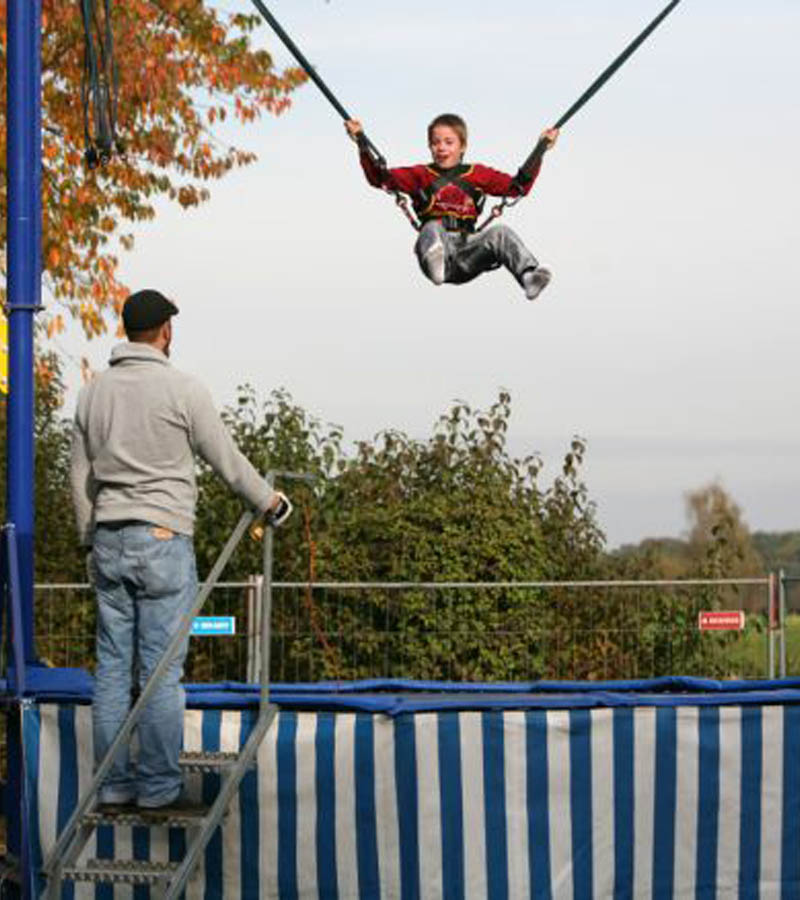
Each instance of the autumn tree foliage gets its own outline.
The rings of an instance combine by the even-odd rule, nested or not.
[[[209,184],[234,168],[254,162],[254,153],[228,143],[215,130],[229,117],[244,123],[256,122],[263,113],[278,115],[288,108],[291,92],[305,79],[302,71],[292,68],[277,73],[269,53],[253,45],[259,18],[248,13],[246,0],[241,0],[239,12],[223,12],[202,0],[115,0],[111,16],[119,75],[117,130],[126,150],[104,166],[90,170],[84,163],[84,135],[81,84],[85,39],[77,0],[43,0],[42,73],[43,173],[43,262],[45,286],[58,302],[47,326],[56,331],[64,326],[65,312],[79,319],[88,337],[103,332],[118,314],[127,289],[118,281],[118,247],[131,248],[130,225],[154,218],[156,200],[163,197],[184,207],[196,206],[209,198]],[[0,98],[0,152],[5,159],[6,127],[5,63],[3,59]],[[2,242],[5,246],[6,181],[0,187]],[[6,53],[5,0],[0,0],[3,58]]]

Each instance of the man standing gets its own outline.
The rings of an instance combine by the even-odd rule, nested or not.
[[[74,422],[71,464],[72,490],[80,538],[92,551],[91,560],[97,599],[97,662],[93,708],[95,762],[101,762],[129,711],[134,670],[143,686],[196,598],[197,579],[192,539],[196,499],[194,455],[202,457],[244,501],[278,525],[287,518],[292,508],[286,496],[273,490],[239,451],[214,408],[210,395],[198,379],[175,370],[168,361],[177,307],[156,290],[142,290],[128,297],[121,313],[128,341],[113,348],[109,369],[81,389]],[[184,696],[181,680],[188,640],[155,690],[138,724],[139,754],[135,768],[126,749],[121,750],[99,795],[100,804],[132,804],[149,809],[186,809],[191,806],[183,793],[178,759],[182,743]]]

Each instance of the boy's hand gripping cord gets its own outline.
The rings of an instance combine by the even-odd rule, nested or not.
[[[672,0],[652,21],[592,83],[552,127],[557,130],[564,126],[605,84],[625,63],[677,6],[681,0]],[[505,208],[515,205],[522,197],[521,190],[530,179],[536,167],[541,161],[549,143],[547,139],[542,137],[519,169],[511,184],[511,191],[517,190],[518,196],[506,196],[492,208],[488,217],[475,231],[480,231],[502,214]]]

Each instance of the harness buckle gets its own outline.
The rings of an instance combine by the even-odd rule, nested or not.
[[[446,231],[451,232],[455,232],[465,234],[472,234],[475,230],[475,219],[464,219],[453,216],[442,216],[437,219]]]

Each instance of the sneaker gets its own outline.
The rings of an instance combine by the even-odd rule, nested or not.
[[[521,281],[525,292],[526,298],[531,301],[537,298],[543,289],[548,285],[552,278],[552,274],[550,270],[541,266],[527,270],[523,273]]]
[[[444,283],[445,279],[445,253],[444,244],[439,236],[423,256],[423,266],[430,280],[436,285],[440,285]]]
[[[167,818],[171,816],[190,817],[203,817],[209,812],[209,806],[191,798],[184,790],[170,803],[158,806],[152,806],[139,804],[138,811],[150,817]]]

